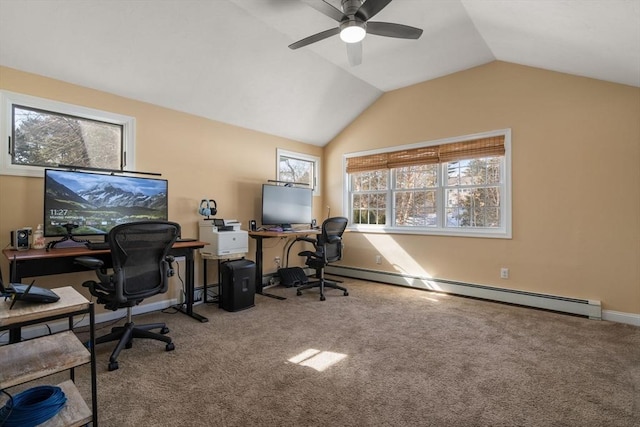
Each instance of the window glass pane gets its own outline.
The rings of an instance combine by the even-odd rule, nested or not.
[[[378,171],[372,171],[357,173],[351,175],[352,185],[352,191],[361,191],[384,190],[388,189],[388,174],[386,170],[380,170]]]
[[[470,176],[471,180],[471,184],[479,185],[490,184],[496,184],[500,182],[500,159],[495,157],[489,158],[475,159],[470,161],[467,172]]]
[[[313,188],[314,166],[314,162],[312,161],[284,156],[280,156],[279,161],[279,180],[284,181],[309,184],[310,188]]]
[[[386,193],[367,193],[363,194],[354,194],[352,204],[353,222],[357,224],[385,224],[386,218]]]
[[[437,185],[437,171],[438,169],[436,164],[431,164],[429,165],[422,165],[405,167],[394,169],[395,173],[395,187],[398,189],[405,189],[430,188]]]
[[[459,208],[446,208],[446,223],[447,227],[461,227],[465,226],[465,222],[468,218],[468,216],[463,209]]]
[[[400,226],[408,226],[433,227],[437,226],[436,195],[436,191],[400,191],[395,193],[395,225]]]
[[[463,189],[450,189],[446,191],[447,209],[447,226],[452,227],[500,227],[499,205],[500,201],[500,192],[499,187],[491,187],[489,188]]]
[[[122,169],[123,135],[123,126],[64,114],[14,105],[12,109],[13,116],[12,125],[13,154],[12,159],[12,164],[39,166],[52,166],[65,165],[111,169]]]
[[[450,186],[472,185],[476,176],[479,172],[471,167],[473,160],[463,160],[459,161],[451,162],[447,164],[448,178],[446,183]]]

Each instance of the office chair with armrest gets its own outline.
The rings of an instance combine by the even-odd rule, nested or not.
[[[180,233],[180,224],[166,221],[142,221],[117,225],[111,229],[108,235],[112,261],[113,274],[108,274],[105,264],[102,260],[88,256],[76,258],[75,262],[88,268],[95,270],[99,280],[84,281],[83,286],[88,287],[91,294],[97,297],[97,302],[114,311],[123,308],[127,308],[127,320],[124,326],[114,327],[109,334],[96,339],[96,344],[114,341],[119,341],[111,355],[108,367],[109,371],[118,369],[117,357],[123,348],[131,348],[133,338],[147,338],[166,342],[166,352],[175,348],[171,338],[165,335],[170,331],[164,323],[135,325],[132,320],[132,308],[148,297],[166,292],[168,288],[169,277],[173,275],[172,261],[174,257],[167,255]],[[155,329],[160,329],[160,333],[150,332]]]
[[[322,232],[315,240],[307,237],[301,237],[295,240],[305,241],[314,244],[315,251],[302,251],[298,255],[307,257],[305,264],[316,270],[316,276],[320,279],[297,288],[297,296],[301,295],[303,290],[318,287],[320,288],[320,300],[324,302],[325,298],[324,291],[325,287],[342,290],[345,296],[348,296],[348,290],[340,286],[334,281],[325,279],[324,274],[325,265],[340,260],[342,256],[342,236],[346,228],[348,222],[347,218],[341,217],[333,217],[325,220],[322,225]]]

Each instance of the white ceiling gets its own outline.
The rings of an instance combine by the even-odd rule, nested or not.
[[[336,36],[297,50],[289,50],[288,45],[307,36],[336,26],[336,22],[298,0],[0,0],[0,65],[11,67],[239,126],[320,146],[325,145],[384,92],[498,60],[526,65],[640,87],[640,0],[394,0],[371,20],[399,23],[424,29],[420,40],[405,40],[368,35],[363,42],[363,63],[353,68],[348,65],[345,45]],[[338,8],[341,0],[326,0]]]

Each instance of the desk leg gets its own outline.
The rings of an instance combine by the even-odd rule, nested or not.
[[[256,288],[256,294],[262,294],[263,292],[262,278],[263,274],[263,249],[262,245],[263,241],[262,237],[254,237],[256,241],[256,253],[255,257],[256,271],[256,284],[255,282]]]
[[[263,292],[262,278],[263,274],[263,249],[262,245],[263,239],[261,236],[253,236],[256,241],[256,254],[255,258],[256,270],[256,293],[265,296],[281,300],[285,300],[287,298]]]
[[[195,290],[194,257],[193,250],[190,250],[185,256],[185,303],[184,305],[179,307],[179,311],[203,323],[208,322],[208,318],[205,317],[198,314],[193,311],[194,296]]]
[[[10,260],[9,267],[10,267],[9,272],[10,270],[9,283],[20,283],[21,278],[18,270],[18,266],[17,262],[14,257],[14,260]],[[21,341],[21,327],[15,328],[9,328],[9,344],[17,343]]]

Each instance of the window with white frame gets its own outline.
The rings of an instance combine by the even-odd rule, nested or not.
[[[3,139],[7,144],[0,152],[0,173],[5,174],[29,176],[42,176],[42,170],[46,167],[69,166],[83,168],[95,168],[115,170],[133,169],[135,118],[88,108],[10,92],[2,91],[0,94],[2,114],[1,129]]]
[[[277,160],[278,165],[277,176],[278,181],[304,184],[313,189],[313,195],[319,195],[319,179],[320,161],[319,157],[277,149]]]
[[[365,231],[511,238],[511,206],[510,129],[450,139],[370,152],[346,155],[346,202],[351,228]]]

